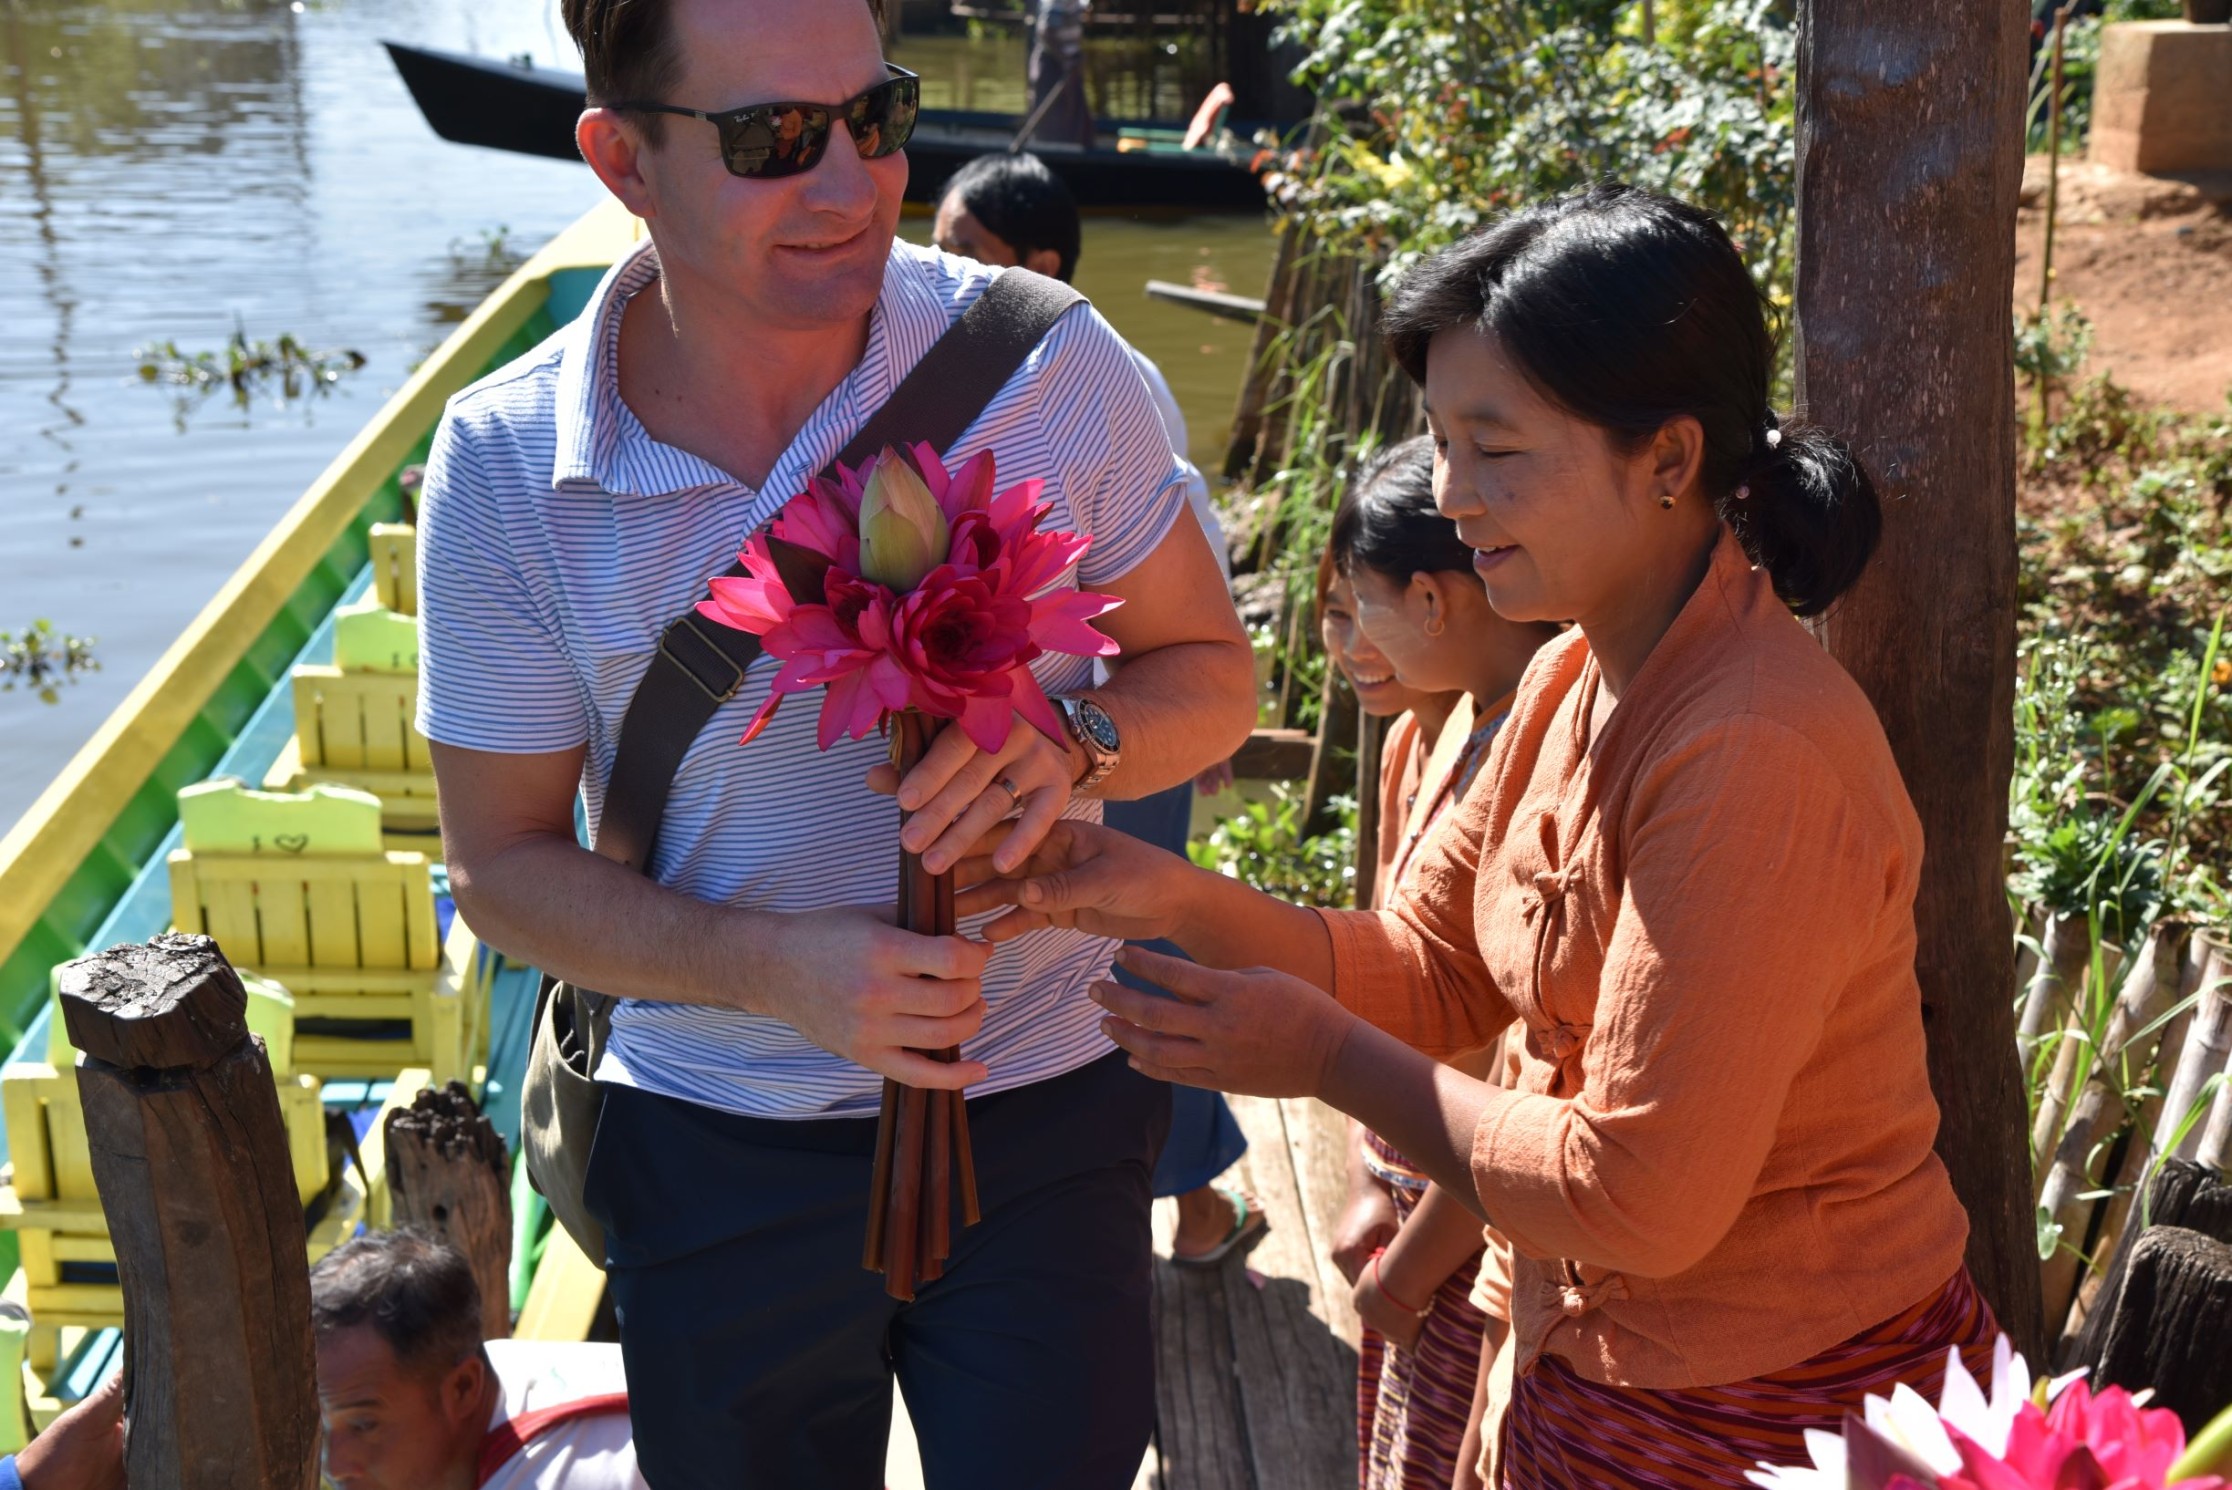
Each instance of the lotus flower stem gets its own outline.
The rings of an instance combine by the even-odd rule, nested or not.
[[[863,1263],[868,1271],[882,1272],[885,1264],[887,1209],[882,1201],[890,1189],[899,1083],[887,1078],[883,1081],[871,1186],[871,1200]]]
[[[931,1092],[887,1080],[879,1117],[863,1265],[885,1274],[887,1292],[894,1298],[911,1299],[918,1284],[938,1279],[952,1252],[954,1190],[958,1181],[964,1226],[980,1219],[964,1094],[942,1090]],[[957,929],[952,876],[927,873],[916,855],[902,852],[898,882],[898,921],[904,928],[930,935],[952,935]],[[918,762],[941,723],[908,710],[893,718],[892,762],[902,776]],[[959,1060],[959,1047],[923,1052],[947,1064]]]

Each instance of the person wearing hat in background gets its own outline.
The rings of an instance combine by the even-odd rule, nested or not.
[[[1025,268],[1067,282],[1072,279],[1082,248],[1081,214],[1070,191],[1035,155],[1001,151],[969,161],[949,181],[934,218],[933,239],[941,250],[987,264]],[[1212,1184],[1243,1155],[1248,1144],[1221,1093],[1175,1086],[1171,1131],[1154,1175],[1154,1194],[1178,1200],[1172,1260],[1182,1266],[1213,1266],[1256,1241],[1268,1227],[1265,1215],[1250,1195]],[[1204,476],[1188,459],[1188,426],[1166,379],[1152,359],[1127,346],[1151,394],[1175,454],[1187,464],[1187,498],[1228,582],[1231,576],[1228,544]],[[1190,832],[1194,783],[1184,783],[1137,801],[1107,803],[1105,821],[1122,832],[1182,854]],[[1200,779],[1205,790],[1229,783],[1229,768],[1217,766]]]

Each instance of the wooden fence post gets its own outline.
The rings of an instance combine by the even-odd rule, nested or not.
[[[441,1088],[420,1090],[409,1108],[390,1111],[382,1130],[395,1226],[419,1228],[453,1246],[467,1259],[481,1291],[483,1339],[498,1339],[510,1335],[510,1265],[512,1238],[508,1166],[503,1142],[462,1083],[453,1080]]]
[[[2013,748],[2016,433],[2011,340],[2015,221],[2021,165],[2027,14],[2021,0],[1805,0],[1800,7],[1796,389],[1800,411],[1850,439],[1875,478],[1885,506],[1882,549],[1866,578],[1821,628],[1825,642],[1875,702],[1922,823],[1927,847],[1917,908],[1919,969],[1933,1086],[1943,1113],[1938,1146],[1972,1222],[1968,1262],[2012,1339],[2035,1359],[2045,1343],[2021,1082],[2010,1003],[2012,930],[2001,866]]]
[[[246,995],[236,974],[209,938],[171,933],[143,945],[121,945],[69,964],[61,973],[61,1006],[70,1038],[84,1057],[78,1069],[92,1168],[116,1254],[125,1310],[127,1480],[168,1490],[311,1490],[319,1481],[319,1424],[304,1220],[271,1068],[245,1023]]]

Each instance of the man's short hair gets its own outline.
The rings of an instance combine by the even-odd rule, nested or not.
[[[672,0],[563,0],[562,13],[566,28],[582,54],[588,101],[595,106],[618,102],[674,102],[664,97],[681,70],[672,26]],[[647,140],[655,145],[663,141],[663,115],[644,113],[632,116]],[[727,108],[750,100],[715,100],[690,107]],[[867,0],[871,14],[881,23],[884,0]]]
[[[1053,250],[1059,259],[1056,277],[1066,282],[1072,278],[1080,252],[1081,230],[1079,211],[1070,191],[1037,156],[1023,152],[1000,152],[981,156],[965,164],[948,182],[945,195],[953,198],[990,232],[1008,244],[1021,262],[1041,250]]]
[[[481,1290],[463,1253],[422,1231],[408,1229],[367,1232],[330,1252],[311,1268],[312,1321],[317,1335],[359,1326],[370,1326],[389,1346],[400,1364],[409,1370],[446,1371],[481,1348]]]

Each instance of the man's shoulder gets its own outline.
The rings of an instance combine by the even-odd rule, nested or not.
[[[455,393],[447,403],[444,420],[452,437],[472,436],[476,444],[489,439],[518,438],[536,431],[546,436],[555,422],[559,384],[572,328],[562,326],[533,348]]]
[[[952,255],[931,247],[894,239],[892,265],[911,302],[938,307],[948,326],[957,321],[994,281],[1011,270]],[[1137,355],[1089,300],[1058,319],[1024,369],[1025,374],[1051,371],[1072,361],[1075,353],[1085,353],[1083,360],[1095,365],[1120,359],[1127,364]]]

